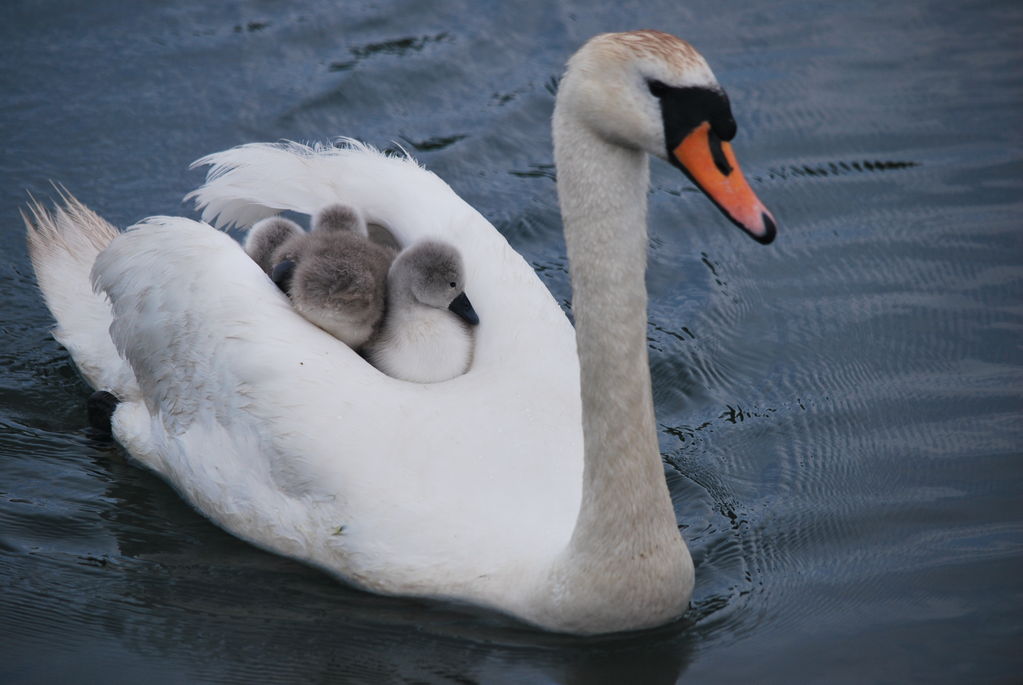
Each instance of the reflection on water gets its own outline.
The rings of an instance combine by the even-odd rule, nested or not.
[[[389,2],[344,7],[313,0],[283,5],[8,4],[0,8],[4,102],[3,229],[10,253],[1,271],[0,361],[0,679],[4,682],[499,682],[1012,682],[1020,673],[1018,607],[1023,531],[1019,470],[1023,248],[1019,234],[1023,171],[1018,123],[1023,92],[1018,43],[1023,13],[1015,4],[879,3],[810,7],[787,0],[762,8],[655,1],[632,7],[434,4],[428,10]],[[754,187],[780,220],[779,240],[766,249],[742,237],[668,165],[651,165],[648,342],[665,475],[698,571],[692,610],[676,624],[633,635],[588,639],[542,634],[507,619],[457,605],[372,596],[233,539],[197,515],[165,484],[131,464],[118,447],[91,441],[83,428],[86,387],[47,330],[50,322],[33,284],[16,213],[25,189],[44,197],[55,178],[122,227],[153,213],[181,214],[180,197],[201,180],[187,163],[206,153],[253,140],[323,140],[351,134],[384,148],[406,147],[500,228],[571,316],[571,295],[557,209],[548,125],[562,62],[589,34],[640,26],[663,28],[694,40],[730,92],[740,129],[735,145]]]
[[[916,162],[900,161],[862,160],[864,161],[849,161],[829,162],[824,165],[813,166],[803,165],[798,167],[794,166],[786,168],[769,169],[769,178],[786,178],[793,176],[836,176],[854,173],[877,172],[906,169],[920,165]]]
[[[301,680],[329,680],[338,673],[375,682],[549,681],[572,683],[616,683],[632,672],[647,682],[675,682],[691,648],[683,623],[634,636],[585,639],[539,633],[502,617],[450,604],[374,596],[345,587],[312,568],[258,551],[212,527],[158,481],[125,462],[118,447],[79,440],[79,449],[101,475],[106,487],[62,516],[32,515],[35,529],[16,531],[26,548],[5,551],[18,554],[24,570],[6,590],[14,600],[6,614],[35,632],[18,636],[22,640],[64,635],[64,648],[73,652],[94,648],[96,632],[105,635],[121,647],[159,663],[177,663],[189,678],[164,675],[169,683],[195,678],[218,682],[268,682],[302,673]],[[105,669],[116,669],[116,654],[108,646],[83,665],[84,681],[103,680]],[[7,673],[31,672],[34,658],[28,653],[8,662]],[[73,550],[61,542],[72,536],[89,541]]]

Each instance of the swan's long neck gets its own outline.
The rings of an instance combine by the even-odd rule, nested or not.
[[[585,458],[582,504],[572,539],[555,572],[566,596],[561,611],[577,612],[579,621],[619,630],[650,624],[685,609],[692,578],[691,560],[678,532],[658,450],[646,341],[646,195],[650,178],[645,152],[609,143],[568,118],[560,109],[555,110],[554,133],[558,186],[573,287],[573,307],[580,364]]]
[[[573,544],[583,545],[591,535],[605,541],[610,531],[620,531],[620,536],[635,544],[637,528],[642,535],[651,516],[660,523],[665,512],[657,505],[665,502],[666,488],[656,440],[647,349],[647,297],[644,279],[647,247],[646,218],[647,161],[645,153],[611,145],[594,137],[583,142],[577,129],[572,144],[567,149],[559,142],[557,156],[560,195],[573,289],[573,309],[580,362],[585,454],[584,491],[581,513]],[[672,531],[677,534],[671,515]]]

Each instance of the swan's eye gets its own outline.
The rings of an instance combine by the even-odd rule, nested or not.
[[[661,98],[668,92],[669,88],[666,84],[658,80],[649,80],[647,83],[650,93],[656,97]]]
[[[456,283],[454,282],[450,282],[449,284],[451,288],[455,288],[456,287]]]

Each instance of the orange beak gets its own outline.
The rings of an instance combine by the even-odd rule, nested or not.
[[[776,235],[776,224],[772,215],[756,196],[742,174],[729,142],[721,140],[711,129],[709,123],[704,122],[687,135],[672,152],[678,162],[689,177],[722,211],[731,221],[751,235],[757,241],[764,244],[770,243]]]

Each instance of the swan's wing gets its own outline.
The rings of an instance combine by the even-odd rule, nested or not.
[[[154,217],[118,236],[96,259],[91,273],[97,289],[109,296],[113,318],[108,335],[135,375],[141,396],[121,402],[113,418],[115,436],[139,460],[165,477],[199,509],[233,533],[276,551],[327,564],[309,554],[309,539],[323,538],[330,524],[320,519],[343,517],[346,506],[308,506],[309,501],[337,499],[340,481],[357,475],[345,469],[345,452],[337,447],[342,438],[325,426],[347,409],[354,391],[372,371],[352,350],[298,316],[281,293],[233,240],[212,227],[182,218]],[[367,430],[379,429],[379,422],[366,424]],[[341,468],[332,468],[331,459],[340,461]]]
[[[113,303],[112,339],[137,377],[143,399],[121,405],[114,416],[115,435],[136,457],[165,476],[204,513],[240,537],[332,569],[365,586],[384,591],[416,592],[426,576],[430,592],[443,594],[443,583],[461,586],[534,555],[550,555],[565,545],[578,509],[581,484],[581,439],[577,386],[571,385],[572,366],[546,379],[533,368],[493,365],[444,383],[421,385],[397,381],[381,374],[343,344],[295,314],[284,297],[232,239],[203,223],[160,217],[125,232],[97,257],[92,277]],[[551,532],[548,539],[537,538],[536,530]]]

